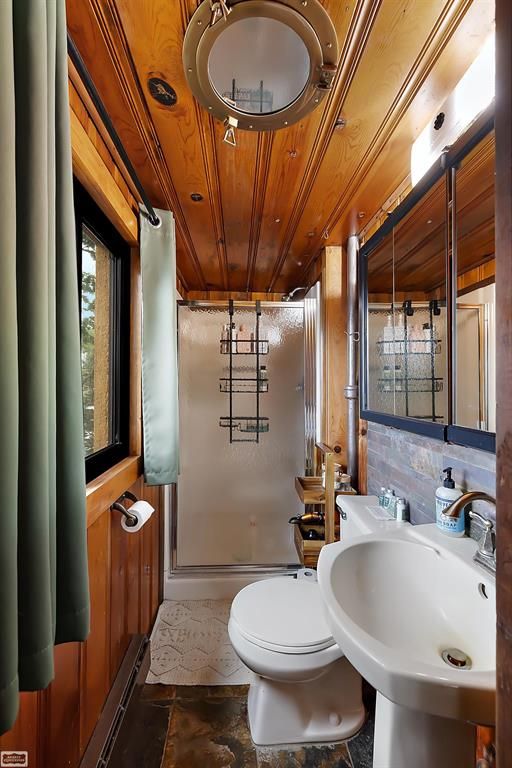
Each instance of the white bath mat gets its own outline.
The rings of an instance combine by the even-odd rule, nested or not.
[[[227,629],[231,600],[185,600],[183,601],[164,601],[160,607],[151,638],[151,666],[146,682],[170,685],[244,685],[250,682],[251,672],[239,659],[230,643]]]

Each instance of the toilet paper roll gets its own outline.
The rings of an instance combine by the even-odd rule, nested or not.
[[[143,500],[139,500],[132,505],[128,510],[131,515],[135,515],[137,518],[137,525],[130,526],[129,522],[123,515],[121,522],[123,529],[128,533],[136,533],[143,527],[155,511],[153,507],[147,502]]]

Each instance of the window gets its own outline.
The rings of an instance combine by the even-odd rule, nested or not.
[[[81,185],[75,180],[75,207],[79,285],[84,431],[84,447],[86,466],[87,483],[128,455],[129,409],[129,303],[130,259],[128,246]]]

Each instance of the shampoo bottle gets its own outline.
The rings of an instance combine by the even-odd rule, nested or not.
[[[443,471],[446,475],[442,485],[437,488],[435,496],[436,504],[436,519],[437,527],[445,534],[456,537],[461,537],[465,535],[465,521],[463,512],[457,517],[450,517],[444,514],[444,510],[462,495],[462,491],[456,487],[451,475],[452,471],[452,467],[447,467]]]

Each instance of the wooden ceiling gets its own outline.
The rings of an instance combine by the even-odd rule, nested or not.
[[[323,245],[343,243],[348,235],[359,231],[409,173],[410,145],[463,74],[489,33],[495,11],[491,0],[322,0],[337,30],[341,55],[335,86],[317,110],[294,126],[275,132],[255,134],[239,131],[237,149],[223,143],[223,128],[194,99],[186,84],[181,59],[183,36],[189,20],[199,2],[193,0],[68,0],[68,26],[153,205],[173,210],[176,218],[179,277],[187,291],[250,291],[283,292],[307,282]],[[174,107],[163,107],[151,97],[147,84],[149,77],[161,77],[173,86],[179,99]],[[203,201],[192,202],[191,193],[201,193]],[[344,118],[344,127],[335,127],[339,116]]]

